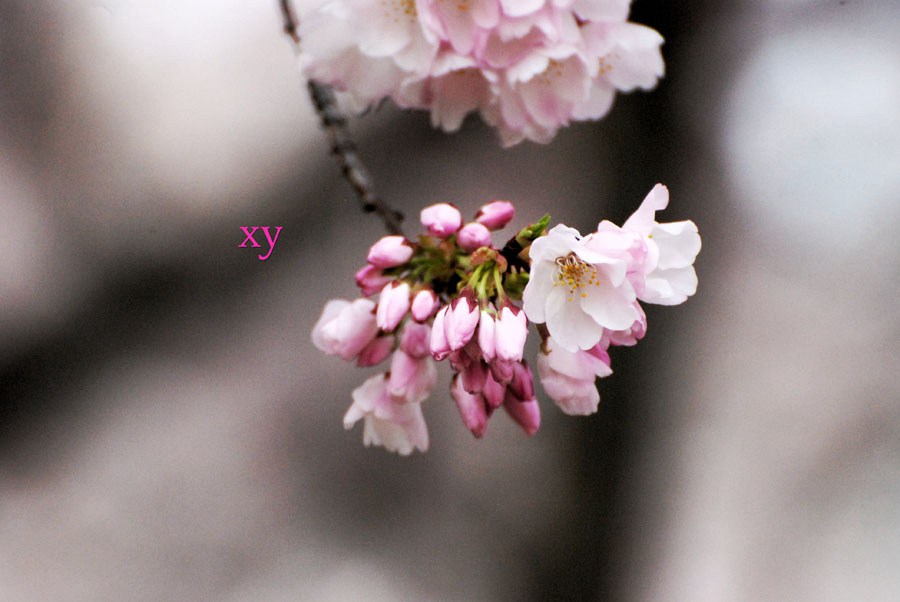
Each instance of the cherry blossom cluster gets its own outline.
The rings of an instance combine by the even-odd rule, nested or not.
[[[329,0],[301,21],[301,64],[307,76],[340,90],[351,109],[361,110],[390,96],[400,107],[430,110],[432,123],[448,132],[457,130],[469,112],[478,112],[484,121],[498,129],[503,145],[509,146],[526,139],[542,143],[550,142],[557,130],[575,120],[599,119],[609,111],[617,91],[653,88],[665,69],[660,49],[663,39],[656,30],[627,21],[631,0]]]
[[[640,302],[675,305],[696,292],[697,278],[692,264],[700,249],[700,237],[693,221],[658,223],[654,214],[668,205],[668,189],[658,184],[622,227],[603,220],[594,232],[584,236],[562,224],[547,230],[549,215],[517,232],[501,249],[493,245],[492,233],[506,226],[514,216],[514,206],[505,200],[485,204],[472,221],[463,225],[460,210],[447,203],[433,205],[420,212],[426,232],[413,241],[398,235],[383,237],[370,248],[365,266],[355,276],[364,297],[352,301],[332,300],[327,304],[311,335],[320,350],[367,368],[390,360],[388,370],[368,379],[352,393],[353,402],[343,419],[347,429],[363,418],[363,441],[404,455],[428,448],[428,433],[421,407],[438,380],[435,362],[447,360],[454,372],[450,392],[465,426],[478,438],[485,434],[491,415],[501,407],[530,436],[538,430],[541,418],[530,366],[523,357],[529,322],[536,323],[541,342],[536,365],[544,392],[568,415],[588,415],[596,412],[600,399],[595,380],[612,374],[609,347],[636,344],[647,332],[647,319]]]

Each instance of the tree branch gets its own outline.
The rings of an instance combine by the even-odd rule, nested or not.
[[[386,204],[374,191],[369,173],[358,154],[358,149],[350,134],[346,118],[338,108],[334,94],[330,87],[310,79],[307,85],[309,94],[323,128],[328,135],[332,152],[341,168],[344,178],[350,183],[356,194],[364,211],[374,213],[380,217],[387,231],[391,234],[403,234],[401,225],[403,215]],[[283,30],[293,41],[299,51],[300,37],[298,32],[299,22],[289,0],[278,0],[284,22]]]

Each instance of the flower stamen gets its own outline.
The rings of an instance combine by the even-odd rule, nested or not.
[[[552,278],[553,286],[563,286],[567,288],[569,293],[568,302],[574,301],[577,290],[582,298],[588,297],[587,286],[599,286],[600,282],[595,267],[583,260],[573,253],[569,253],[567,256],[555,258],[557,269]]]

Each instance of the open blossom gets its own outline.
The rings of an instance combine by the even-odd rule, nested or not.
[[[365,445],[383,446],[388,450],[407,456],[415,449],[425,452],[429,444],[427,428],[419,403],[409,403],[404,400],[398,401],[391,396],[385,374],[378,374],[366,380],[364,384],[353,391],[353,403],[344,416],[343,422],[346,429],[350,429],[360,419],[364,420],[363,440]]]
[[[559,224],[545,236],[538,239],[531,246],[531,274],[523,295],[524,310],[530,322],[545,323],[550,334],[560,346],[571,351],[593,347],[602,337],[604,329],[615,330],[629,328],[639,317],[634,307],[635,291],[626,277],[627,262],[618,256],[617,249],[610,248],[608,254],[602,246],[591,248],[576,230]]]
[[[658,183],[646,197],[637,211],[628,218],[622,228],[641,237],[647,246],[648,258],[643,267],[644,284],[638,295],[639,299],[646,302],[664,305],[679,305],[696,292],[698,280],[693,265],[702,245],[697,227],[691,220],[666,223],[655,222],[655,212],[667,208],[669,197],[668,188]]]
[[[612,373],[609,356],[600,344],[588,350],[569,351],[559,346],[551,336],[545,343],[545,349],[538,357],[538,373],[544,390],[563,412],[570,415],[588,415],[596,412],[600,398],[595,382],[596,378],[608,376]]]
[[[466,114],[477,111],[486,122],[496,127],[505,146],[527,139],[545,143],[573,120],[599,119],[609,111],[617,92],[652,88],[665,71],[660,49],[663,40],[657,31],[627,21],[629,0],[474,0],[454,3],[437,0],[332,0],[301,19],[303,46],[301,65],[309,77],[334,86],[359,110],[390,96],[400,107],[430,110],[433,124],[451,132],[459,128]]]

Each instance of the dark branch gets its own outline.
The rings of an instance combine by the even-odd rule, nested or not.
[[[401,225],[403,215],[386,204],[374,191],[369,173],[358,154],[358,149],[350,134],[346,118],[338,108],[334,94],[329,86],[310,80],[308,84],[309,94],[322,125],[329,137],[332,152],[340,166],[344,177],[354,189],[364,211],[377,214],[390,234],[403,234]],[[299,47],[300,39],[298,31],[299,23],[289,0],[278,0],[284,20],[284,30]]]

